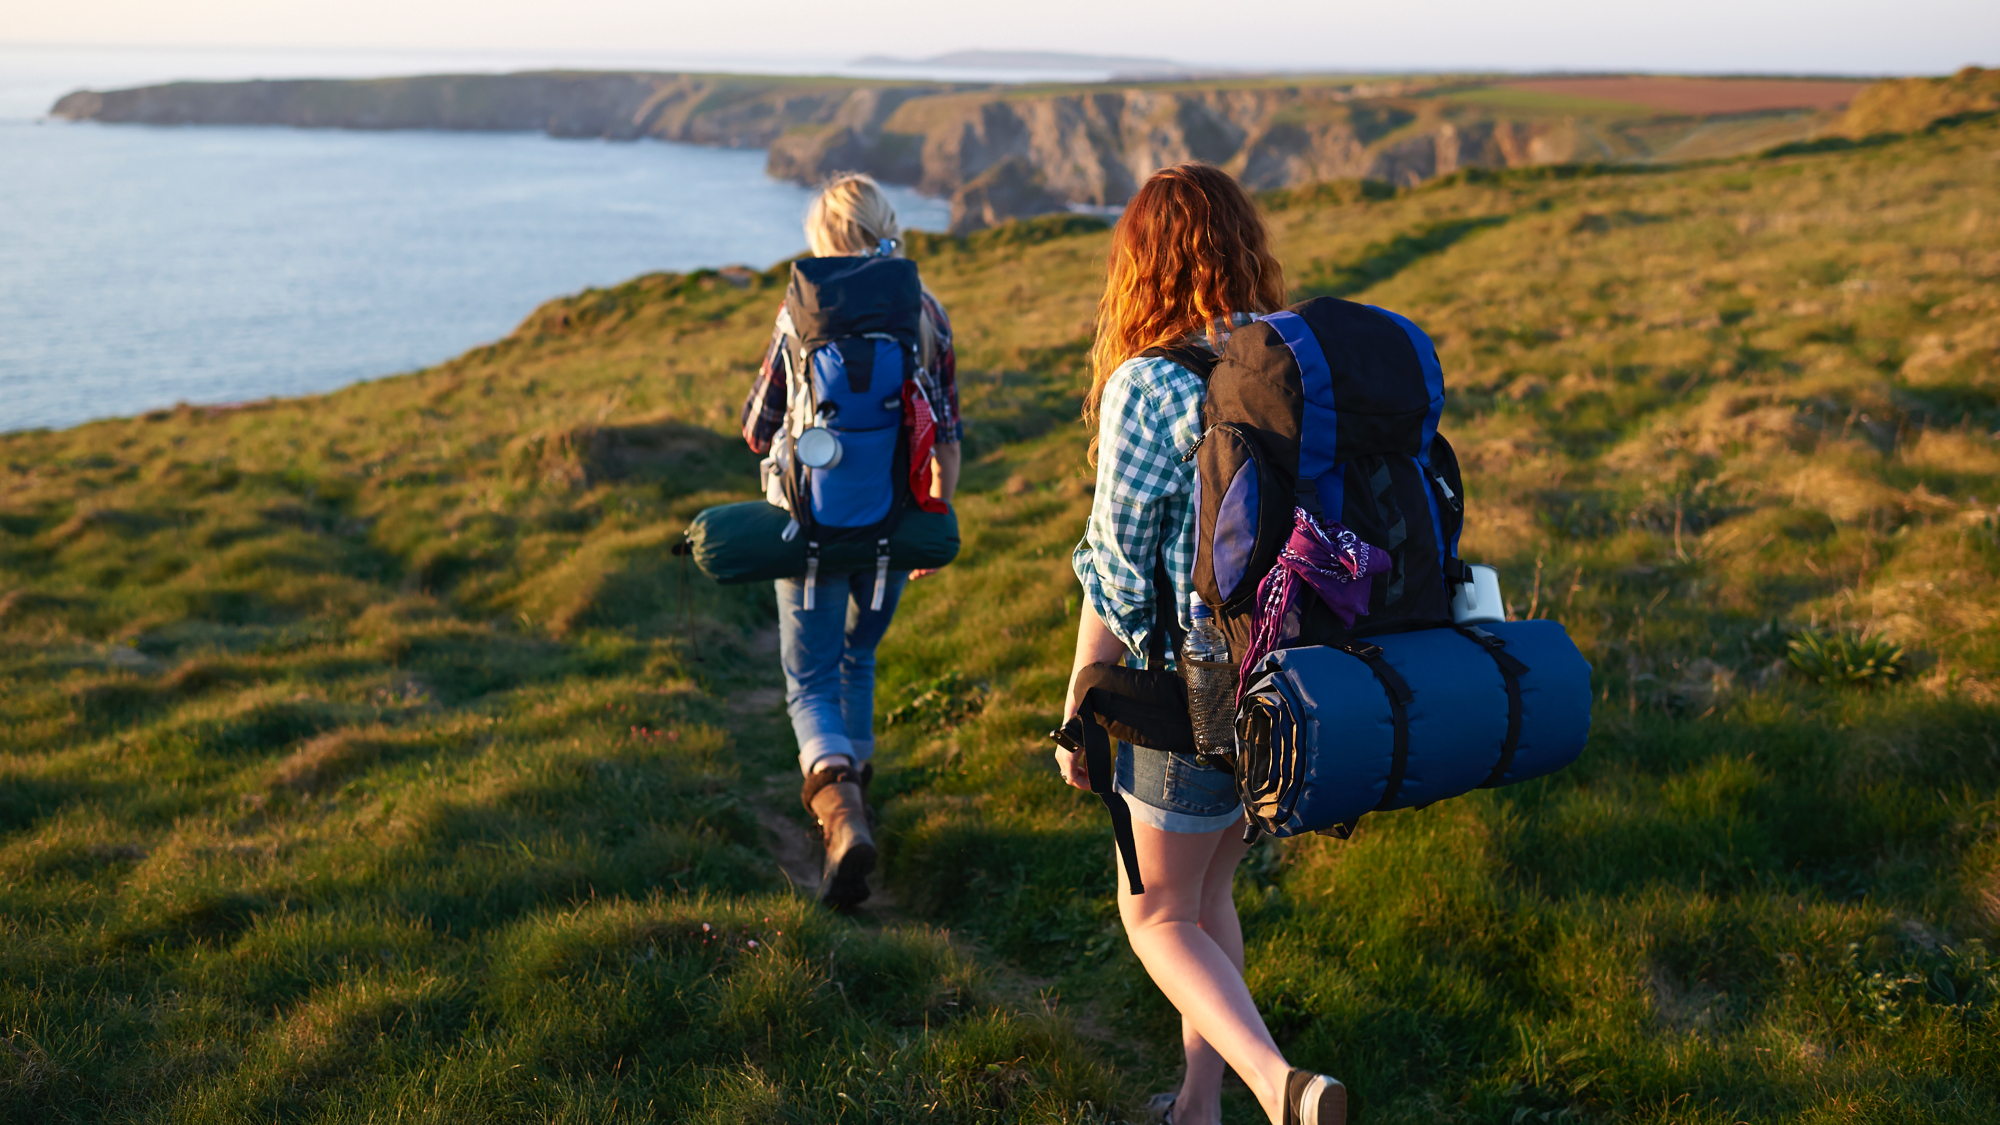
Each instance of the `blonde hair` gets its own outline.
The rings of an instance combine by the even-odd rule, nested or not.
[[[804,225],[810,251],[814,257],[863,256],[875,253],[883,240],[892,240],[891,256],[901,257],[903,232],[893,206],[875,179],[863,173],[842,173],[831,179],[809,206]],[[921,358],[926,367],[936,366],[938,345],[937,330],[927,308],[920,321]]]
[[[896,240],[899,254],[902,230],[894,209],[877,182],[867,174],[847,173],[835,176],[822,190],[809,207],[804,224],[810,250],[815,257],[868,255],[874,253],[883,239]]]

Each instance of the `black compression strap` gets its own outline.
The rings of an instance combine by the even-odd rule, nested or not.
[[[1503,677],[1508,698],[1508,716],[1506,736],[1497,762],[1487,779],[1480,784],[1481,788],[1500,786],[1518,750],[1523,716],[1523,701],[1520,683],[1521,677],[1531,670],[1526,665],[1505,651],[1505,640],[1475,626],[1454,626],[1459,632],[1485,649],[1494,660]]]
[[[1344,651],[1362,660],[1382,684],[1391,707],[1393,727],[1393,753],[1390,773],[1382,796],[1375,808],[1379,810],[1388,808],[1398,795],[1407,770],[1409,747],[1409,723],[1407,707],[1415,696],[1406,681],[1384,658],[1382,649],[1378,646],[1359,641],[1351,641],[1339,647]]]
[[[1166,655],[1177,655],[1187,633],[1179,625],[1179,606],[1164,557],[1166,537],[1163,529],[1161,545],[1156,555],[1153,579],[1155,588],[1155,626],[1147,645],[1147,669],[1164,671]]]
[[[1109,733],[1096,717],[1096,705],[1099,689],[1091,689],[1085,693],[1077,714],[1082,721],[1085,756],[1091,791],[1097,794],[1111,816],[1116,847],[1125,869],[1129,891],[1135,896],[1144,893],[1132,830],[1130,811],[1122,794],[1117,792],[1113,783],[1113,766]]]
[[[1295,505],[1319,519],[1338,519],[1339,513],[1334,513],[1329,517],[1324,510],[1316,479],[1300,477],[1295,485],[1294,492]]]

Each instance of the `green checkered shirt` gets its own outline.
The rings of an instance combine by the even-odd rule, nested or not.
[[[1153,357],[1128,359],[1109,378],[1101,400],[1096,491],[1084,538],[1073,551],[1073,568],[1097,614],[1132,655],[1131,664],[1142,663],[1156,625],[1155,559],[1163,557],[1181,625],[1187,627],[1196,522],[1190,501],[1195,484],[1196,464],[1181,459],[1203,432],[1201,411],[1206,389],[1201,379],[1170,359]],[[1232,328],[1253,320],[1247,313],[1230,317]]]

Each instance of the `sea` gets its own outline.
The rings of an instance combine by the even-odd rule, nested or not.
[[[762,268],[801,251],[808,190],[764,175],[765,153],[646,141],[557,140],[538,134],[107,125],[46,120],[46,111],[62,93],[171,80],[482,72],[565,66],[838,71],[805,63],[639,58],[0,47],[0,431],[57,427],[183,403],[208,404],[315,393],[436,363],[507,333],[543,300],[651,272],[741,264]],[[889,188],[907,228],[941,230],[949,218],[945,201]]]

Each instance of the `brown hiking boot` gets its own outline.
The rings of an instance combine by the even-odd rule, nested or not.
[[[846,766],[809,774],[801,798],[821,827],[825,848],[825,859],[818,897],[823,903],[836,908],[854,907],[869,897],[870,891],[866,879],[876,863],[876,849],[870,830],[870,819],[863,795],[861,775]]]

